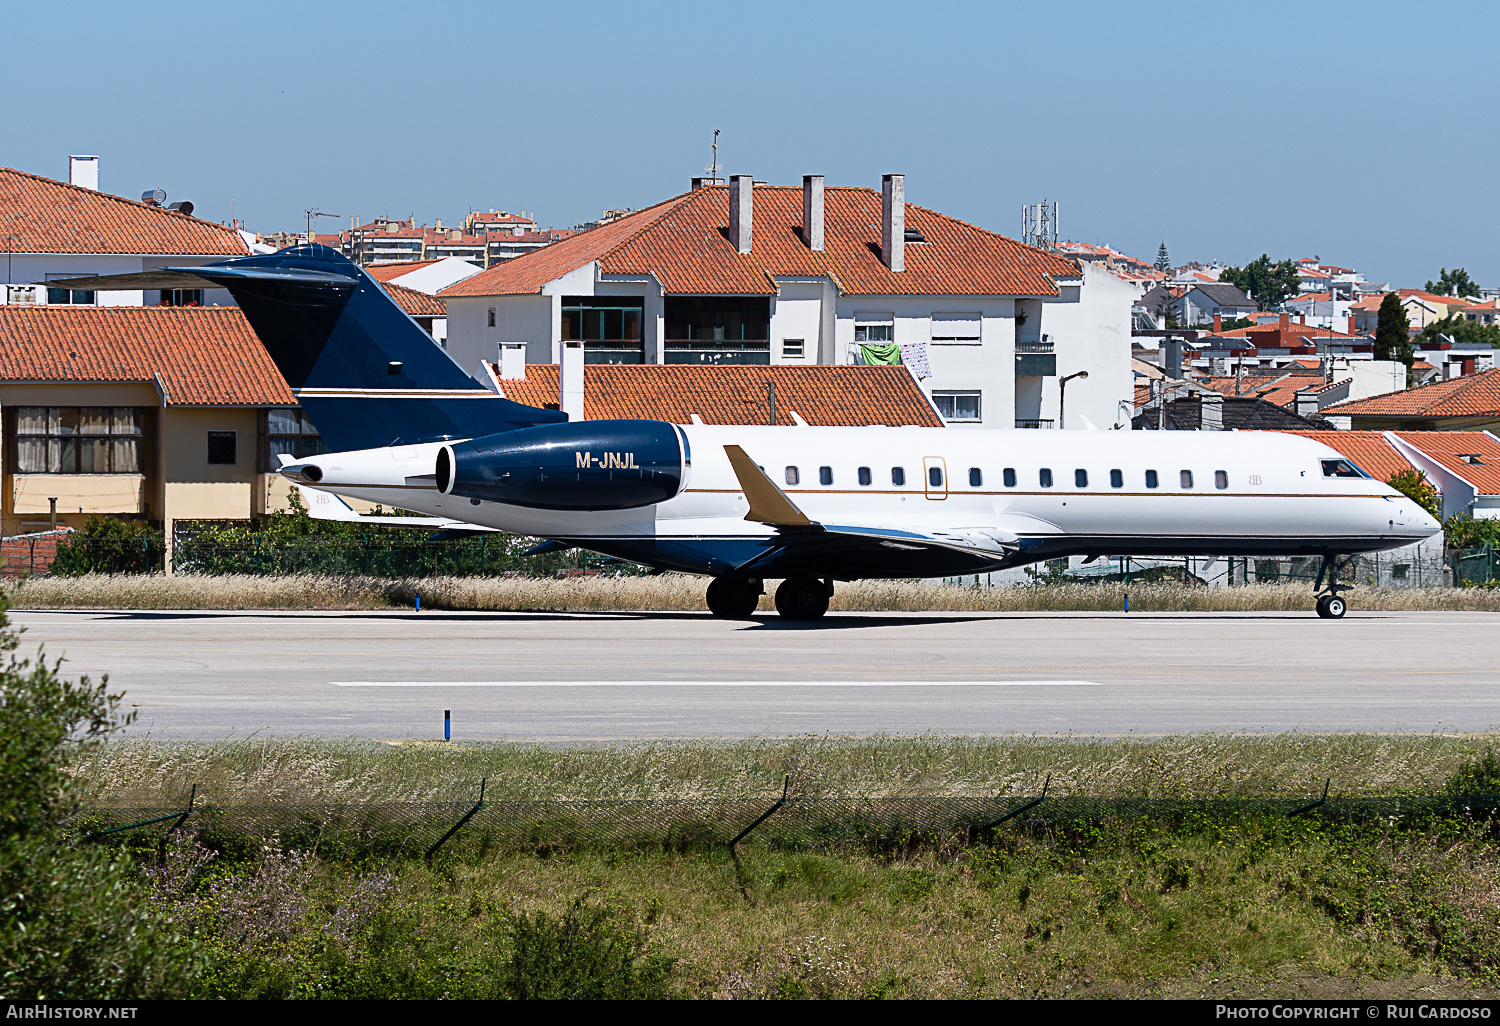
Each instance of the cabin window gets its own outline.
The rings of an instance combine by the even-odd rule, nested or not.
[[[870,467],[859,467],[857,472],[858,478],[858,483],[862,486],[869,486],[872,482],[872,475]]]
[[[1119,469],[1112,469],[1110,472],[1110,483],[1112,488],[1123,488],[1123,472]]]
[[[1228,488],[1228,475],[1226,471],[1218,469],[1215,473],[1215,487],[1222,490]]]
[[[980,468],[969,468],[969,486],[978,488],[982,486],[982,473]]]
[[[1041,487],[1048,488],[1052,487],[1053,483],[1053,476],[1050,468],[1042,468],[1039,473],[1039,483]]]
[[[905,485],[907,479],[903,467],[891,467],[891,479],[893,486],[901,487]]]
[[[819,469],[819,479],[821,485],[828,486],[833,483],[833,473],[830,466],[821,466]]]
[[[1088,475],[1086,469],[1075,469],[1075,486],[1079,488],[1084,488],[1088,487]]]
[[[787,466],[785,469],[785,481],[787,485],[795,486],[799,484],[800,478],[799,469],[795,466]]]
[[[1158,474],[1156,470],[1147,470],[1145,473],[1145,484],[1148,489],[1156,489],[1159,485]]]
[[[943,472],[941,468],[937,466],[933,466],[928,469],[928,475],[929,485],[935,488],[942,487],[943,483]]]
[[[1017,481],[1015,469],[1007,467],[1003,469],[1002,477],[1004,486],[1011,488],[1016,486]]]
[[[1185,469],[1180,471],[1180,484],[1183,489],[1191,489],[1193,486],[1193,475],[1191,471]]]
[[[1321,461],[1323,477],[1359,477],[1364,476],[1354,465],[1347,460],[1339,459]]]

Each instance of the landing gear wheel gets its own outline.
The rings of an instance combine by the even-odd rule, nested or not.
[[[785,619],[795,621],[808,621],[820,619],[827,612],[830,587],[822,581],[814,578],[788,578],[778,588],[775,597],[776,610]]]
[[[714,616],[726,619],[748,619],[756,610],[762,590],[756,584],[744,579],[720,577],[709,582],[706,594],[707,605]]]
[[[1328,618],[1342,618],[1345,614],[1347,610],[1347,604],[1344,599],[1336,595],[1332,595],[1327,597],[1324,603],[1325,616]]]
[[[1327,608],[1328,595],[1316,596],[1315,607],[1317,614],[1320,618],[1328,618],[1329,614]]]

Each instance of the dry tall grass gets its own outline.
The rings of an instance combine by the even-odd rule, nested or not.
[[[243,609],[373,609],[412,606],[419,594],[424,607],[460,610],[639,611],[704,611],[705,577],[666,574],[652,577],[522,578],[427,578],[397,579],[353,577],[172,576],[91,575],[74,578],[31,578],[14,589],[13,604],[20,608]],[[1121,611],[1127,590],[1133,612],[1311,610],[1314,596],[1308,583],[1209,588],[1167,584],[1069,584],[990,588],[956,587],[928,581],[865,581],[839,584],[829,607],[834,611]],[[1347,592],[1353,609],[1500,611],[1500,590],[1432,588],[1361,588]],[[772,580],[759,608],[774,611]]]
[[[1388,794],[1436,790],[1462,763],[1480,756],[1500,739],[1494,736],[1285,735],[1265,737],[1192,736],[1121,741],[915,736],[765,738],[740,741],[657,741],[640,744],[560,747],[522,743],[480,744],[436,742],[388,744],[355,739],[284,738],[218,742],[116,741],[99,749],[77,768],[91,794],[100,797],[141,790],[185,795],[191,785],[212,802],[245,797],[312,797],[349,803],[471,797],[479,778],[488,778],[490,793],[578,799],[727,797],[779,793],[785,775],[793,776],[798,794],[867,796],[1036,794],[1050,775],[1052,795],[1139,796],[1313,793],[1331,776],[1337,794]]]

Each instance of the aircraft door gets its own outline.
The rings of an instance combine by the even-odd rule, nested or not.
[[[942,500],[947,498],[948,492],[948,484],[945,461],[942,457],[923,457],[924,483],[926,497],[930,500]]]

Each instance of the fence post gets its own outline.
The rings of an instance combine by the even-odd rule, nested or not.
[[[174,812],[164,816],[88,834],[83,837],[82,841],[88,841],[103,836],[165,821],[171,819],[176,821],[165,831],[164,836],[176,830],[194,810],[196,794],[196,784],[193,784],[190,795],[190,799],[187,809],[179,813]]]
[[[448,839],[467,823],[471,817],[483,808],[485,788],[487,781],[487,777],[481,780],[481,790],[478,802],[427,851],[425,858],[429,861]]]
[[[778,810],[787,804],[790,778],[788,774],[785,780],[783,794],[780,799],[763,813],[753,822],[736,836],[728,845],[732,853],[737,844],[752,831]]]
[[[1045,800],[1047,790],[1050,785],[1050,773],[1045,782],[1040,796],[1003,815],[997,819],[985,824],[971,826],[968,831],[969,838],[972,842],[976,835],[984,831],[989,830],[1019,815],[1040,804]]]
[[[1331,777],[1325,780],[1325,787],[1321,796],[1318,800],[1302,806],[1290,811],[1286,814],[1288,818],[1304,814],[1318,808],[1326,803]]]

